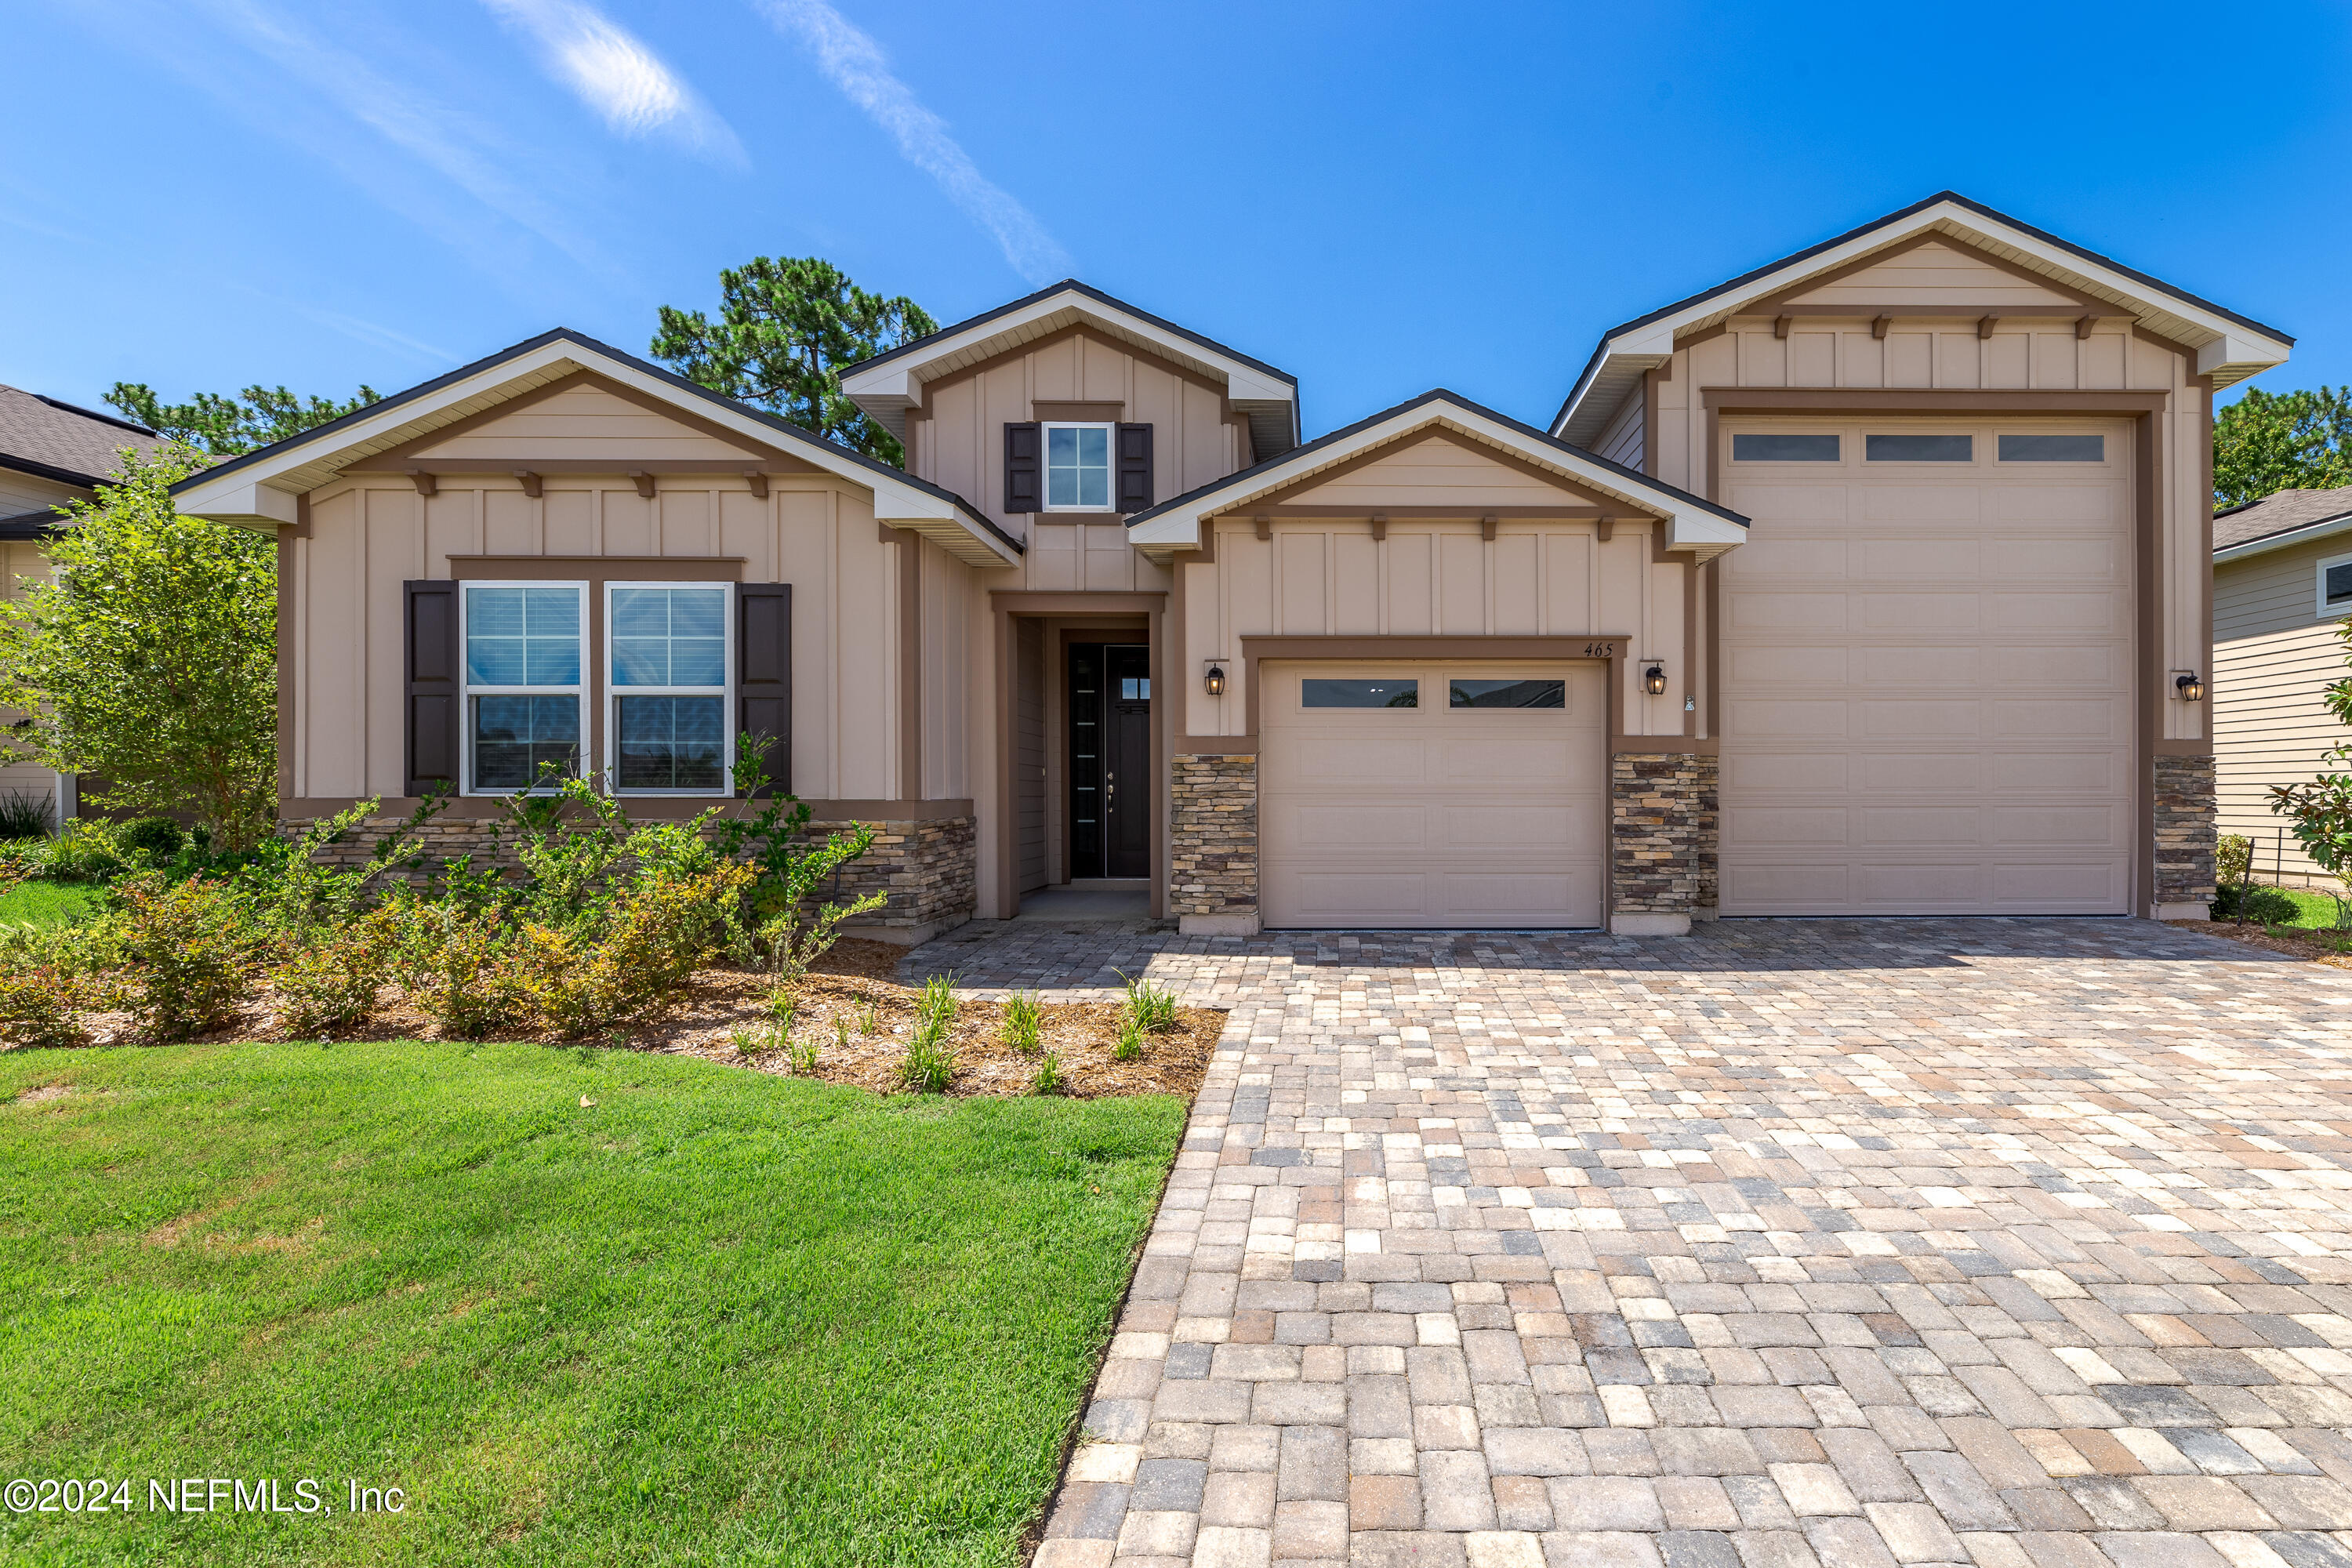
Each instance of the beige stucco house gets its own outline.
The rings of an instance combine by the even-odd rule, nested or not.
[[[2333,879],[2308,858],[2268,806],[2270,787],[2307,781],[2325,770],[2324,754],[2352,737],[2323,705],[2324,689],[2347,674],[2345,646],[2336,635],[2352,609],[2352,489],[2284,490],[2214,518],[2213,712],[2220,831],[2252,838],[2257,877],[2303,885]]]
[[[2286,358],[2279,332],[1948,194],[1606,332],[1548,431],[1441,390],[1307,442],[1291,375],[1078,283],[1060,284],[855,367],[844,391],[906,441],[905,472],[870,462],[573,332],[551,332],[184,484],[184,510],[275,531],[281,546],[284,809],[291,818],[453,784],[456,822],[485,818],[542,763],[596,768],[646,812],[696,810],[730,790],[725,735],[752,730],[821,819],[884,825],[872,864],[900,938],[1013,910],[1038,889],[1128,883],[1198,933],[1286,927],[1586,927],[1664,934],[1719,914],[2201,913],[2212,876],[2210,714],[2174,683],[2206,665],[2210,606],[2207,437],[2211,393]]]

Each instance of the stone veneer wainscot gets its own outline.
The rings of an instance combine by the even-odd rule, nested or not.
[[[1612,761],[1610,844],[1610,929],[1622,934],[1672,934],[1686,930],[1690,921],[1713,918],[1717,901],[1718,765],[1716,756],[1685,752],[1618,753]]]
[[[1186,934],[1253,935],[1259,927],[1257,757],[1253,754],[1183,754],[1173,758],[1170,803],[1170,886],[1167,908]]]
[[[2214,756],[2158,755],[2154,760],[2154,858],[2156,914],[2162,919],[2200,920],[2208,918],[2216,883],[2216,771]]]

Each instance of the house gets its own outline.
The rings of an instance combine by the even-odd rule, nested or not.
[[[1191,932],[1285,927],[1590,927],[1666,934],[1719,914],[2201,914],[2211,884],[2212,763],[2206,708],[2177,677],[2204,672],[2210,610],[2205,457],[2211,393],[2285,359],[2283,334],[1948,193],[1607,331],[1547,430],[1440,390],[1308,441],[1289,374],[1077,282],[1061,283],[854,367],[843,390],[906,443],[904,471],[867,460],[574,332],[555,331],[182,484],[184,510],[275,531],[282,566],[281,795],[289,818],[454,785],[447,834],[462,837],[546,763],[596,767],[644,813],[694,812],[730,790],[730,733],[772,736],[769,765],[826,821],[876,821],[882,838],[860,874],[891,889],[890,934],[908,941],[1055,885],[1136,885]]]
[[[64,521],[56,509],[73,501],[94,500],[97,488],[120,470],[123,448],[150,453],[163,445],[163,437],[146,426],[11,386],[0,385],[0,598],[19,599],[26,582],[47,580],[49,569],[41,542]],[[74,778],[26,762],[0,762],[0,795],[31,796],[46,801],[56,822],[77,814]]]
[[[2322,490],[2290,489],[2216,515],[2213,523],[2213,679],[2210,696],[2214,727],[2219,831],[2252,839],[2256,876],[2301,885],[2331,879],[2304,853],[2268,805],[2271,786],[2307,781],[2325,770],[2323,754],[2352,738],[2323,704],[2324,689],[2347,676],[2346,647],[2336,636],[2352,606],[2352,487]]]

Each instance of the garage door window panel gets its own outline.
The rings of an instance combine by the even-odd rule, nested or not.
[[[2003,434],[1998,437],[1998,456],[2000,462],[2103,463],[2105,459],[2104,435],[2057,434]]]
[[[1865,459],[1870,462],[1916,462],[1967,463],[1974,461],[1973,437],[1966,434],[1894,433],[1865,435]]]
[[[1418,709],[1418,679],[1308,678],[1302,680],[1301,707],[1307,709]]]
[[[1454,709],[1565,709],[1565,682],[1558,679],[1457,679],[1449,680],[1449,707]]]
[[[1837,433],[1742,433],[1733,436],[1733,459],[1737,462],[1836,462],[1842,461],[1841,438]]]

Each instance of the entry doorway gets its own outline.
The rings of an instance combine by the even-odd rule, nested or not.
[[[1068,647],[1069,879],[1134,879],[1150,878],[1152,816],[1150,649],[1144,644],[1073,641]]]

